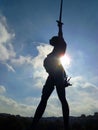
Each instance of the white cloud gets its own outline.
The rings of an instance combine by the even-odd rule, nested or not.
[[[39,45],[41,46],[37,46],[38,54],[36,57],[34,57],[32,62],[33,66],[36,71],[39,70],[44,70],[42,69],[43,67],[43,62],[45,58],[47,55],[48,54],[51,52],[52,48],[51,46],[47,45]],[[36,76],[37,78],[37,73]]]
[[[55,89],[54,91],[50,97],[47,104],[46,110],[44,114],[44,116],[56,116],[54,117],[62,116],[62,110],[60,101],[57,95],[56,93],[55,95]]]
[[[27,71],[25,70],[31,70],[27,68],[31,68],[32,71],[29,73],[32,73],[32,76],[35,82],[35,84],[33,84],[33,88],[35,86],[37,88],[42,88],[43,84],[44,83],[46,79],[48,74],[46,72],[43,66],[43,63],[44,59],[48,53],[52,50],[52,47],[49,45],[42,44],[38,46],[37,47],[38,55],[34,57],[28,56],[23,56],[21,55],[17,58],[15,58],[11,59],[11,64],[17,67],[24,68],[25,72]]]
[[[38,46],[37,45],[38,55],[32,59],[33,73],[33,78],[34,78],[36,82],[34,86],[38,88],[42,88],[43,87],[43,83],[44,84],[48,74],[46,72],[43,66],[43,62],[45,58],[47,55],[48,54],[50,53],[53,48],[49,45],[47,45],[43,44],[43,45]]]
[[[44,56],[46,57],[48,53],[49,54],[52,50],[54,48],[50,45],[46,44],[40,44],[40,46],[37,46],[37,49],[39,53],[39,55]]]
[[[16,54],[15,54],[12,44],[10,43],[12,39],[12,38],[16,35],[8,31],[8,26],[7,25],[6,18],[5,17],[0,15],[0,61],[4,61],[8,60],[13,57],[15,57]]]
[[[52,94],[49,99],[47,103],[47,106],[43,116],[49,116],[47,117],[52,116],[62,116],[62,111],[60,101],[58,99],[57,95]],[[40,101],[40,100],[39,96],[38,98],[28,97],[27,99],[26,97],[26,102],[25,103],[29,105],[32,105],[35,109],[33,112],[33,116],[34,114],[36,109]]]
[[[30,115],[34,114],[35,108],[36,107],[28,105],[21,103],[20,103],[9,97],[4,95],[6,91],[6,88],[4,86],[0,85],[0,113],[8,113],[18,115],[19,114],[23,116],[32,116]]]
[[[2,96],[0,96],[0,112],[3,113],[8,113],[12,114],[19,115],[19,114],[23,116],[32,116],[34,114],[35,108],[32,106],[26,105],[22,103],[20,103],[16,101],[15,100],[8,97]]]
[[[93,76],[90,80],[92,83],[97,85],[98,87],[98,75],[94,75],[96,76]]]
[[[6,92],[6,88],[4,86],[0,85],[0,94],[4,94]]]
[[[12,35],[8,32],[5,24],[5,20],[4,17],[2,18],[2,17],[0,17],[0,44],[4,43],[3,44],[5,43],[8,41],[12,38]],[[3,20],[4,19],[4,20]]]
[[[15,71],[15,70],[12,66],[5,62],[6,63],[1,63],[3,64],[7,67],[8,71],[16,72]]]
[[[34,114],[40,100],[40,98],[36,98],[28,97],[25,101],[24,103],[20,103],[16,101],[15,100],[8,97],[2,96],[0,96],[0,107],[1,105],[0,110],[0,112],[3,113],[8,113],[17,115],[26,116],[34,116]],[[59,112],[59,108],[57,107],[56,103],[55,99],[54,101],[51,101],[52,100],[50,97],[50,100],[48,103],[45,113],[44,112],[44,116],[60,116],[58,115],[62,112]],[[49,102],[51,102],[56,104],[53,104],[49,103]]]
[[[20,54],[19,58],[15,59],[17,58],[13,58],[11,61],[12,64],[16,66],[20,66],[19,67],[26,64],[27,65],[31,64],[32,66],[32,57],[28,56],[21,56]]]
[[[81,76],[76,76],[78,77],[73,78],[73,86],[69,87],[67,90],[67,95],[70,106],[71,114],[74,115],[81,115],[82,113],[85,114],[92,114],[98,110],[98,105],[97,100],[98,100],[97,96],[98,94],[98,90],[97,86],[96,86],[93,84],[89,82]]]
[[[17,66],[21,66],[27,64],[28,65],[32,64],[30,65],[33,65],[34,69],[38,68],[43,65],[43,61],[46,56],[52,49],[52,47],[48,45],[43,44],[38,46],[37,47],[38,55],[34,57],[29,56],[31,55],[27,56],[23,56],[21,55],[17,58],[15,58],[11,59],[11,63]]]
[[[33,65],[35,69],[39,68],[39,67],[43,66],[43,62],[44,58],[48,55],[46,54],[49,54],[53,48],[49,45],[45,44],[47,45],[44,44],[43,45],[37,46],[38,54],[35,58],[34,56],[33,63]]]

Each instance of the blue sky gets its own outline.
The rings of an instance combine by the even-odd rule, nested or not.
[[[57,35],[58,31],[56,20],[58,19],[59,11],[59,6],[60,0],[51,0],[0,0],[0,113],[4,113],[19,114],[23,116],[33,116],[37,106],[40,100],[41,92],[43,86],[47,77],[47,73],[45,71],[43,67],[43,61],[46,56],[53,48],[49,45],[49,40],[52,36]],[[70,108],[70,115],[78,116],[82,114],[92,114],[98,110],[98,55],[98,13],[98,0],[73,0],[64,0],[63,9],[63,23],[64,21],[63,32],[64,38],[67,43],[67,55],[69,55],[71,62],[69,66],[64,66],[68,75],[72,77],[71,82],[73,85],[66,89],[67,94],[67,98]],[[55,91],[54,91],[49,100],[47,106],[44,116],[62,116],[61,105],[59,101]]]

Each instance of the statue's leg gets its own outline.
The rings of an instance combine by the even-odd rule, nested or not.
[[[60,76],[58,80],[56,78],[56,87],[57,93],[62,105],[62,110],[64,122],[64,129],[67,130],[68,130],[69,124],[69,108],[66,98],[65,92],[65,88],[63,82],[62,78],[61,80],[60,78]]]
[[[51,77],[49,76],[47,79],[42,91],[41,101],[40,102],[37,108],[33,119],[32,126],[33,130],[35,128],[38,122],[42,116],[45,110],[47,103],[47,101],[49,97],[54,89],[54,83]]]

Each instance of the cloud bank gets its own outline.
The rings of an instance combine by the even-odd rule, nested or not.
[[[0,61],[4,61],[8,60],[13,57],[15,57],[15,53],[13,48],[13,44],[12,46],[11,41],[15,35],[15,34],[9,32],[8,29],[6,21],[6,18],[5,17],[0,15]]]

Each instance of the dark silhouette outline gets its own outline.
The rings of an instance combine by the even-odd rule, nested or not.
[[[57,93],[62,105],[62,110],[64,122],[64,126],[65,130],[68,130],[69,114],[69,109],[68,104],[66,99],[65,88],[66,87],[70,85],[70,83],[65,79],[67,79],[66,74],[59,60],[59,59],[64,53],[66,49],[66,45],[63,39],[60,39],[59,38],[60,37],[54,37],[50,40],[50,44],[53,42],[51,41],[55,39],[53,38],[58,38],[60,41],[61,50],[58,49],[59,44],[58,42],[58,46],[56,45],[53,50],[47,57],[44,61],[44,66],[46,70],[49,74],[49,75],[43,88],[42,93],[41,100],[36,110],[33,121],[32,126],[33,130],[35,128],[39,120],[42,116],[46,107],[48,98],[49,98],[54,89],[54,86],[56,86],[56,89]],[[57,44],[57,41],[56,42]]]
[[[60,57],[64,55],[66,51],[66,47],[67,45],[63,38],[62,27],[63,23],[61,21],[62,9],[62,5],[63,1],[61,0],[60,13],[59,21],[57,21],[59,30],[58,32],[58,36],[55,36],[50,39],[50,46],[51,44],[54,48],[52,52],[45,58],[44,62],[44,66],[46,70],[49,75],[43,88],[42,93],[41,100],[36,110],[33,120],[31,128],[32,129],[34,130],[36,127],[38,122],[42,116],[45,110],[47,103],[47,101],[53,91],[55,87],[53,86],[57,86],[56,87],[57,94],[62,105],[62,110],[64,122],[64,129],[67,130],[68,130],[69,118],[69,107],[66,98],[65,87],[66,87],[72,84],[69,83],[69,80],[71,79],[67,79],[66,72],[65,72],[63,67],[60,62]]]

